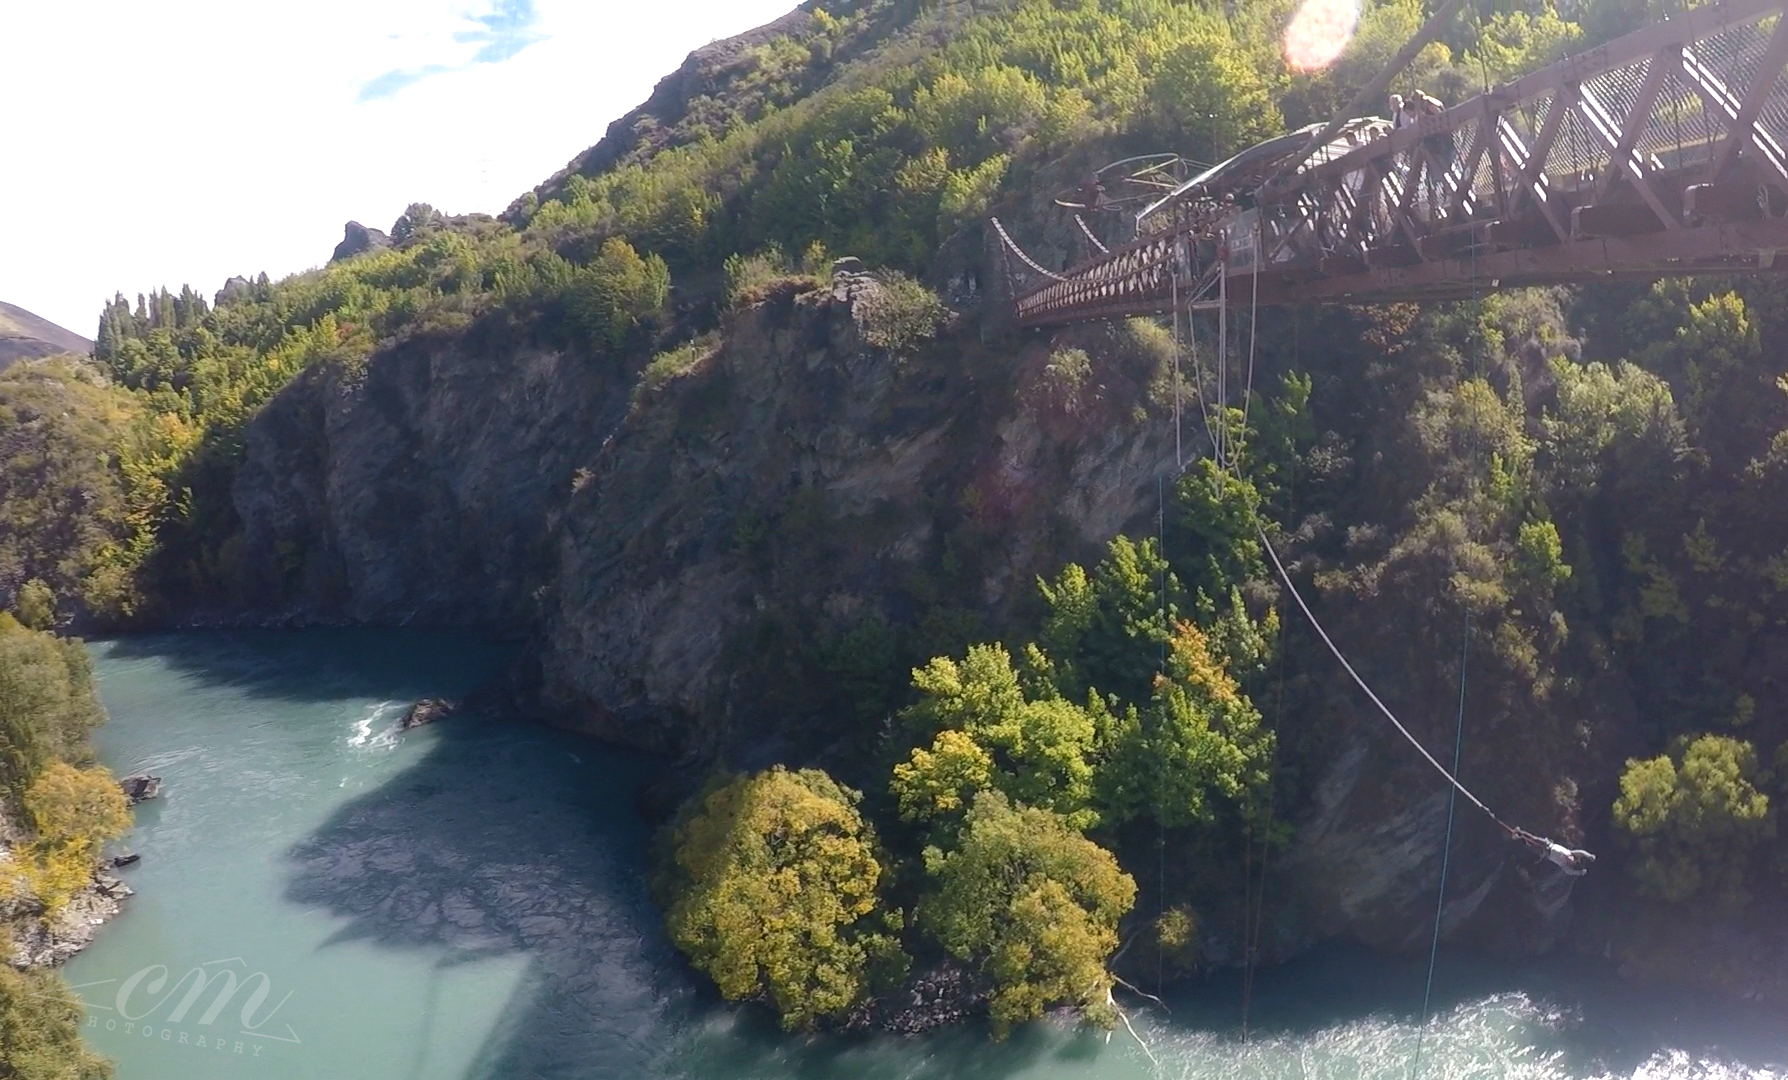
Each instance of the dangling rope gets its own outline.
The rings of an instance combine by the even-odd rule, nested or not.
[[[1481,800],[1461,784],[1452,773],[1430,754],[1357,672],[1318,620],[1290,578],[1263,527],[1257,526],[1257,533],[1279,577],[1320,638],[1355,683],[1397,730],[1447,782],[1511,836],[1520,836],[1524,833],[1507,824]]]
[[[1188,340],[1194,368],[1194,389],[1203,427],[1215,453],[1218,445],[1216,431],[1212,425],[1211,409],[1205,396],[1202,372],[1202,363],[1197,346],[1196,333],[1196,321],[1189,309],[1187,315],[1187,324]],[[1191,298],[1189,304],[1196,303],[1203,290]],[[1182,460],[1178,467],[1183,470],[1184,465]]]
[[[1252,397],[1252,387],[1254,379],[1257,334],[1258,298],[1258,284],[1261,271],[1261,232],[1257,216],[1253,234],[1254,259],[1249,330],[1249,346],[1240,438],[1245,441],[1249,433],[1248,419]]]
[[[1431,998],[1442,926],[1442,920],[1453,834],[1457,790],[1449,792],[1447,824],[1440,875],[1428,971],[1423,1000],[1421,1022],[1408,1080],[1417,1080],[1425,1031],[1429,1019]],[[1458,773],[1462,746],[1470,634],[1470,608],[1466,612],[1462,640],[1453,774]]]
[[[1176,471],[1184,471],[1184,462],[1182,443],[1182,393],[1180,369],[1180,314],[1178,285],[1179,281],[1179,265],[1176,257],[1171,276],[1173,334],[1172,339],[1172,373],[1174,388],[1173,413],[1174,421],[1174,439]]]

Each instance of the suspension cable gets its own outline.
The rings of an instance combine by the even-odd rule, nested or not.
[[[1196,322],[1188,306],[1187,317],[1188,340],[1194,368],[1194,390],[1204,430],[1215,454],[1217,439],[1212,424],[1211,410],[1205,396],[1202,372],[1202,364],[1197,347],[1196,332]],[[1189,304],[1196,301],[1199,294],[1195,294],[1193,299]],[[1183,470],[1183,461],[1179,466]]]
[[[1409,1080],[1416,1080],[1419,1072],[1423,1042],[1430,1013],[1430,1006],[1440,938],[1454,826],[1457,790],[1449,791],[1447,825],[1443,850],[1430,955],[1418,1036],[1410,1067]],[[1456,776],[1459,769],[1463,737],[1470,635],[1470,612],[1468,607],[1465,617],[1460,658],[1459,688],[1453,772]]]
[[[1316,617],[1291,579],[1266,533],[1265,529],[1257,524],[1257,533],[1279,577],[1320,638],[1355,683],[1398,731],[1449,784],[1511,836],[1520,836],[1521,832],[1509,825],[1468,789],[1420,743],[1397,716],[1384,703],[1354,668]]]
[[[1254,258],[1249,333],[1249,348],[1240,434],[1240,439],[1245,442],[1249,434],[1248,420],[1251,402],[1254,377],[1257,334],[1258,298],[1258,286],[1261,269],[1261,230],[1258,215],[1253,232]]]
[[[1219,250],[1219,340],[1217,362],[1217,416],[1215,456],[1220,470],[1229,468],[1230,459],[1227,450],[1227,384],[1228,336],[1227,326],[1228,298],[1227,248],[1226,244]]]
[[[1182,393],[1180,369],[1180,334],[1179,279],[1179,263],[1177,255],[1170,274],[1172,295],[1172,374],[1174,387],[1173,410],[1176,471],[1184,471],[1184,460],[1182,445]]]

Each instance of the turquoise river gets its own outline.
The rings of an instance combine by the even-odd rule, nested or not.
[[[1141,1040],[1042,1021],[997,1044],[970,1028],[923,1037],[787,1038],[757,1011],[724,1006],[688,972],[663,940],[643,882],[648,836],[631,807],[648,763],[545,728],[459,718],[399,735],[400,712],[417,697],[465,693],[502,664],[502,653],[467,638],[395,630],[201,633],[124,639],[92,646],[111,721],[99,736],[102,759],[117,772],[148,769],[165,777],[162,797],[141,807],[127,845],[143,859],[123,873],[137,895],[65,973],[87,1004],[86,1034],[126,1080],[947,1080],[1311,1078],[1408,1080],[1424,964],[1332,951],[1262,974],[1251,1040],[1240,1037],[1237,982],[1220,978],[1168,999],[1172,1010],[1133,1009]],[[1788,1076],[1788,1032],[1779,1020],[1686,995],[1631,992],[1604,973],[1563,961],[1512,965],[1444,953],[1420,1071],[1424,1078],[1719,1078]]]

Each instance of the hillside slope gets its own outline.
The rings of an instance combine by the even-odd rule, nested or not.
[[[1426,765],[1368,708],[1267,575],[1254,526],[1276,535],[1297,581],[1365,674],[1437,754],[1451,744],[1463,662],[1469,698],[1461,775],[1510,821],[1603,855],[1591,876],[1564,882],[1475,814],[1461,820],[1442,925],[1450,939],[1526,952],[1566,946],[1633,961],[1635,971],[1780,994],[1788,939],[1763,916],[1784,900],[1788,840],[1774,829],[1787,759],[1788,491],[1788,294],[1771,280],[1521,292],[1450,305],[1272,312],[1233,363],[1255,362],[1239,476],[1205,472],[1210,352],[1150,321],[1013,333],[982,225],[992,210],[1046,263],[1074,257],[1080,230],[1050,196],[1100,162],[1167,145],[1206,160],[1331,107],[1374,73],[1421,17],[1415,0],[1376,0],[1343,61],[1316,77],[1285,72],[1275,42],[1287,5],[1208,6],[1157,0],[1026,0],[986,4],[840,0],[701,51],[599,144],[496,221],[412,206],[391,230],[393,244],[281,282],[232,280],[212,303],[187,290],[105,310],[95,357],[132,404],[114,449],[124,541],[98,545],[143,591],[113,606],[145,622],[433,624],[488,628],[527,642],[515,680],[530,713],[679,762],[655,796],[664,812],[712,769],[821,766],[857,789],[897,859],[901,905],[922,903],[926,836],[892,792],[891,770],[955,753],[969,779],[939,786],[945,812],[981,784],[1084,824],[1135,871],[1141,895],[1124,933],[1160,934],[1154,914],[1188,911],[1178,969],[1237,963],[1252,919],[1237,879],[1274,837],[1260,954],[1283,958],[1329,936],[1412,950],[1429,932],[1446,828],[1446,793]],[[1548,7],[1549,18],[1510,20],[1423,56],[1412,86],[1531,67],[1583,35]],[[999,698],[1013,714],[937,730],[914,669],[997,644],[1023,663]],[[1684,912],[1706,910],[1709,940],[1689,939]],[[0,602],[27,580],[0,575]]]
[[[16,360],[64,353],[87,354],[92,351],[93,342],[14,305],[0,302],[0,369]]]

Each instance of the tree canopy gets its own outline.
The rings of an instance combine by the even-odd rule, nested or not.
[[[858,796],[817,770],[787,771],[779,767],[754,776],[732,778],[698,801],[671,832],[672,855],[666,883],[671,900],[666,921],[672,939],[729,999],[766,998],[776,1007],[786,1028],[808,1028],[820,1018],[844,1013],[863,996],[873,969],[902,965],[897,946],[884,932],[899,925],[879,906],[883,872],[873,831],[857,811]]]
[[[951,850],[927,849],[926,868],[938,883],[919,908],[920,923],[950,954],[983,967],[993,983],[989,1010],[997,1035],[1057,1002],[1077,1003],[1095,1020],[1111,1017],[1108,997],[1112,982],[1104,964],[1117,945],[1116,924],[1134,903],[1136,886],[1109,852],[1081,836],[1056,814],[1039,808],[1014,806],[998,791],[979,792],[966,817],[959,842]]]
[[[1758,788],[1761,770],[1753,747],[1746,741],[1719,735],[1704,735],[1689,741],[1678,752],[1644,760],[1630,760],[1620,778],[1620,794],[1613,807],[1614,820],[1636,852],[1629,869],[1645,889],[1674,904],[1704,898],[1729,903],[1743,902],[1749,852],[1775,832],[1769,796]]]
[[[81,1006],[54,975],[17,972],[7,965],[0,963],[0,1076],[10,1080],[109,1080],[114,1075],[110,1064],[87,1049],[80,1040]]]

